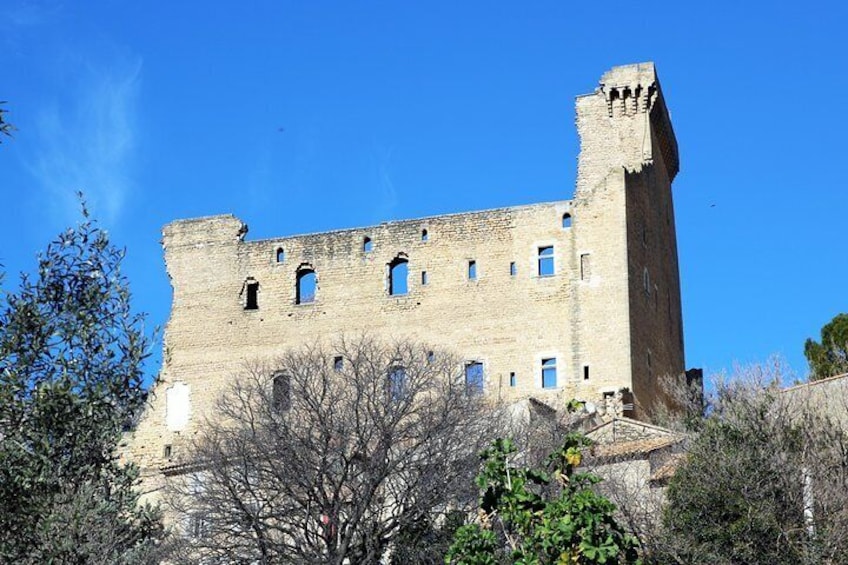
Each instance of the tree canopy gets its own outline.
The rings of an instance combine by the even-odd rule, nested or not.
[[[128,284],[119,267],[125,253],[113,245],[83,207],[83,223],[60,234],[39,257],[36,276],[22,275],[17,289],[4,293],[0,305],[0,532],[0,562],[43,563],[135,562],[146,556],[162,532],[156,513],[147,508],[137,508],[133,487],[137,475],[134,467],[121,463],[115,451],[123,431],[146,402],[142,365],[149,352],[149,339],[144,332],[144,316],[131,312]]]
[[[811,338],[807,339],[804,349],[804,353],[810,366],[810,380],[817,380],[841,374],[848,373],[848,314],[840,313],[821,328],[821,341],[817,342]]]

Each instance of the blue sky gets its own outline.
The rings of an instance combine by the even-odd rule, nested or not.
[[[387,220],[570,198],[574,188],[578,142],[574,126],[574,96],[592,91],[602,73],[613,65],[655,60],[680,144],[681,170],[674,187],[682,284],[687,364],[713,372],[780,354],[801,377],[807,373],[802,344],[837,313],[848,311],[845,213],[848,199],[843,170],[847,157],[848,48],[843,37],[848,8],[843,2],[439,2],[132,2],[119,0],[76,2],[5,0],[0,5],[0,96],[19,132],[0,146],[0,194],[5,212],[0,226],[0,260],[10,277],[33,268],[35,255],[63,227],[78,220],[74,191],[84,190],[98,218],[129,253],[125,263],[138,309],[149,312],[152,325],[166,322],[171,295],[158,241],[162,224],[180,218],[232,212],[250,225],[250,239],[372,224]]]

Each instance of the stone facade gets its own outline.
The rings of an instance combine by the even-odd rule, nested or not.
[[[482,363],[484,392],[507,401],[532,397],[556,409],[572,398],[602,403],[626,390],[625,414],[642,420],[661,398],[655,384],[659,376],[684,374],[684,361],[679,281],[671,185],[679,167],[676,142],[653,63],[616,67],[604,75],[596,92],[577,98],[577,124],[581,145],[575,198],[570,200],[385,223],[371,227],[253,241],[246,240],[247,225],[230,215],[175,221],[164,228],[165,261],[173,287],[173,305],[166,331],[163,365],[150,405],[128,443],[129,454],[142,468],[148,489],[154,490],[189,440],[213,414],[214,401],[249,360],[269,359],[291,347],[336,335],[364,332],[380,338],[409,338],[454,351],[469,362]],[[316,287],[297,290],[299,277],[314,272]],[[391,294],[392,275],[398,292]]]

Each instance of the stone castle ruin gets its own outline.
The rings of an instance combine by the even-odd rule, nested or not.
[[[557,409],[573,398],[602,407],[619,401],[617,414],[643,420],[664,400],[657,379],[685,373],[680,290],[671,184],[678,171],[677,143],[653,63],[616,67],[603,75],[595,92],[576,98],[577,124],[581,146],[574,199],[392,222],[368,227],[250,241],[245,223],[230,215],[175,221],[164,228],[165,261],[173,287],[173,305],[166,331],[163,367],[148,409],[128,443],[129,456],[140,465],[148,491],[176,469],[182,449],[213,412],[215,401],[248,360],[274,357],[293,347],[343,333],[365,332],[380,339],[406,338],[452,351],[464,358],[466,385],[508,402],[531,398]]]

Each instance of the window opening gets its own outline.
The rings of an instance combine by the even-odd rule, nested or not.
[[[581,280],[589,280],[591,277],[591,269],[590,254],[586,253],[580,255]]]
[[[296,304],[304,304],[311,303],[315,301],[317,286],[317,280],[315,271],[310,268],[303,268],[297,272],[296,287]]]
[[[643,283],[644,291],[646,295],[650,295],[650,275],[646,266],[643,271]]]
[[[280,263],[284,262],[285,258],[285,253],[284,249],[281,247],[277,249],[276,254],[276,262]]]
[[[427,362],[429,363],[433,363],[435,360],[435,355],[434,351],[428,351],[427,354]]]
[[[465,369],[465,378],[466,392],[469,394],[479,394],[483,393],[484,381],[483,363],[479,362],[471,362],[466,364]]]
[[[170,459],[172,456],[172,445],[168,444],[167,443],[164,447],[163,452],[163,457],[166,459]]]
[[[389,265],[389,295],[404,295],[408,293],[408,262],[405,258],[399,257],[393,260]]]
[[[552,246],[538,247],[538,276],[550,276],[554,275],[554,247]]]
[[[515,387],[517,383],[517,380],[515,372],[510,372],[509,379],[509,386],[511,387]]]
[[[333,365],[334,371],[338,372],[342,371],[344,363],[343,361],[343,357],[341,356],[335,356],[334,359]]]
[[[557,379],[556,358],[549,358],[547,359],[542,359],[542,388],[557,388]]]
[[[428,284],[429,280],[429,279],[427,271],[422,271],[421,274],[421,282],[422,286],[426,286]]]
[[[363,251],[367,253],[372,251],[373,249],[373,243],[371,239],[371,238],[366,236],[363,240]]]
[[[562,217],[562,228],[570,228],[572,225],[572,217],[569,213],[565,213]]]
[[[467,275],[469,280],[477,280],[477,265],[475,260],[468,260],[468,266]]]
[[[391,369],[389,373],[388,380],[389,394],[392,401],[398,401],[403,399],[407,394],[407,374],[405,368],[399,366]]]
[[[510,262],[509,270],[510,272],[510,276],[516,276],[517,274],[517,267],[515,262],[513,261],[514,262]]]
[[[421,236],[421,241],[424,242],[428,241],[429,239],[428,229],[422,229]]]
[[[589,366],[584,364],[583,369],[583,379],[585,380],[589,380],[590,373]]]
[[[613,399],[615,395],[615,391],[606,391],[602,393],[603,399],[607,400],[609,399]]]
[[[291,380],[289,375],[285,374],[277,374],[273,377],[272,386],[272,406],[275,411],[280,412],[289,410],[291,406]]]
[[[245,291],[246,293],[244,310],[258,310],[258,297],[259,283],[256,281],[248,280],[245,286]]]

